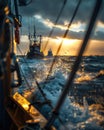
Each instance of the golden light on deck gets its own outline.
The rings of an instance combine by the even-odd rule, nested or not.
[[[25,110],[30,114],[33,119],[34,120],[29,120],[31,121],[27,120],[28,123],[32,121],[32,122],[37,123],[35,122],[39,122],[39,123],[42,129],[44,127],[47,122],[47,121],[40,113],[34,106],[30,105],[30,102],[28,101],[21,95],[17,92],[13,95],[14,101],[15,99],[17,103],[18,102],[19,105],[25,109],[23,110]]]
[[[27,104],[22,104],[23,108],[26,110],[30,109],[29,108],[29,105]]]
[[[13,96],[14,99],[27,111],[29,108],[30,103],[24,98],[19,94],[16,92]]]
[[[17,44],[15,40],[15,38],[13,42],[14,44],[14,52],[17,53],[17,46],[16,48]]]

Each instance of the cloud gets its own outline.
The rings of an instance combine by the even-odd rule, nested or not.
[[[52,25],[53,25],[60,10],[62,6],[64,0],[33,0],[33,1],[29,6],[25,7],[20,7],[20,12],[23,16],[23,26],[22,31],[23,29],[23,34],[28,34],[28,27],[29,21],[31,21],[31,32],[33,32],[33,27],[35,23],[37,31],[37,32],[43,34],[41,35],[47,36],[49,33],[51,29]],[[82,38],[84,37],[85,29],[86,26],[85,25],[88,24],[91,14],[92,11],[94,6],[95,0],[82,0],[81,4],[78,11],[73,23],[78,25],[79,22],[81,24],[85,26],[79,28],[77,28],[77,27],[70,31],[68,37],[81,39]],[[63,36],[63,34],[65,31],[64,26],[65,28],[65,21],[69,22],[71,18],[76,6],[78,2],[78,0],[67,0],[67,2],[62,14],[58,23],[55,29],[53,36],[54,38],[57,34],[59,36]],[[103,14],[104,14],[104,10],[103,3],[102,8],[99,17],[99,21],[102,23],[104,23],[104,19]],[[97,32],[95,36],[92,37],[96,39],[103,39],[101,30],[100,32]],[[31,19],[32,16],[32,20],[29,19]],[[48,24],[50,23],[51,25]],[[62,27],[64,28],[61,28]]]
[[[33,0],[33,1],[30,5],[26,7],[22,7],[20,8],[20,12],[25,16],[34,16],[36,14],[40,14],[45,18],[47,18],[51,20],[52,21],[54,21],[56,18],[62,6],[64,0],[43,0],[45,1],[41,0]],[[81,5],[80,3],[80,7],[77,14],[76,19],[77,20],[84,22],[88,21],[89,17],[90,16],[94,6],[95,2],[95,0],[82,0]],[[74,10],[78,2],[78,0],[67,0],[67,2],[62,15],[61,20],[60,22],[65,21],[67,18],[68,22],[69,20],[72,16]],[[104,17],[102,16],[104,11],[104,9],[102,9],[100,17],[102,17],[99,19],[104,20]]]
[[[104,40],[104,32],[98,31],[97,31],[93,37],[95,39],[100,40]]]

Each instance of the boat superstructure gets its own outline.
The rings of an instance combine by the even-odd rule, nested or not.
[[[48,51],[47,57],[52,57],[53,55],[52,50],[50,48]]]
[[[41,35],[37,35],[36,32],[35,25],[34,27],[34,34],[32,35],[31,36],[30,33],[28,37],[30,42],[29,47],[29,51],[27,53],[27,58],[43,58],[44,56],[43,52],[41,50],[42,36]]]

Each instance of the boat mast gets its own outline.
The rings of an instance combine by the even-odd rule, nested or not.
[[[28,18],[28,38],[30,43],[29,44],[30,47],[32,44],[32,37],[30,31],[30,22]]]
[[[36,41],[36,28],[34,24],[34,27],[33,35],[34,39],[34,43],[36,43],[37,39]]]

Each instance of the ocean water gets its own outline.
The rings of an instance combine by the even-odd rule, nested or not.
[[[76,74],[73,85],[70,89],[66,99],[62,107],[61,107],[59,115],[54,124],[58,130],[104,130],[104,56],[86,56],[88,57],[83,57],[82,61],[80,65],[79,69]],[[41,111],[44,116],[48,119],[51,117],[52,111],[56,104],[64,88],[73,66],[76,57],[72,56],[68,57],[57,57],[57,59],[55,63],[49,78],[46,80],[48,74],[53,60],[53,57],[41,59],[33,59],[19,58],[19,60],[22,72],[21,74],[23,78],[23,84],[18,90],[18,92],[22,94],[24,96]],[[43,96],[41,95],[35,82],[35,78],[37,80],[46,97],[49,101],[45,103]],[[49,105],[49,103],[50,101],[53,107],[52,109]],[[61,122],[60,124],[59,118],[60,118],[64,125],[63,126]]]

